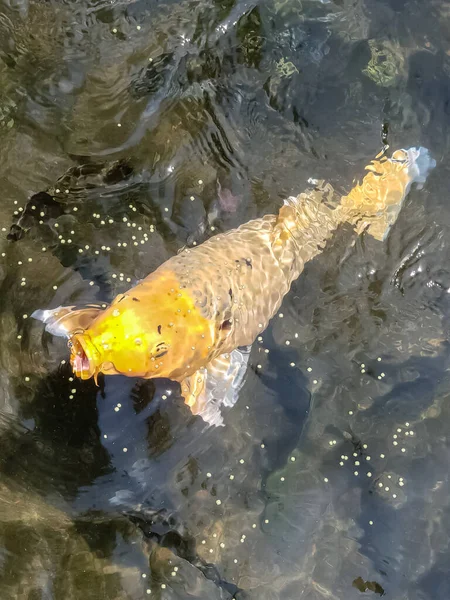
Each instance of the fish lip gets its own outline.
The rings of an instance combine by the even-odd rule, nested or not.
[[[71,362],[73,370],[76,376],[82,379],[88,379],[97,374],[98,357],[99,353],[88,335],[80,333],[70,335],[69,342],[72,345],[71,350]]]

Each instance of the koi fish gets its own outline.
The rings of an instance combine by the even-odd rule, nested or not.
[[[377,240],[384,240],[396,219],[413,182],[421,188],[430,170],[437,165],[424,147],[395,151],[390,159],[380,155],[366,167],[367,172],[361,184],[357,184],[334,208],[324,201],[324,189],[316,188],[287,199],[277,215],[266,215],[225,233],[218,234],[195,248],[185,249],[168,260],[129,291],[118,295],[106,309],[92,305],[80,308],[73,306],[34,312],[33,316],[46,324],[46,328],[51,334],[67,336],[73,371],[81,379],[114,374],[144,378],[164,377],[179,382],[185,403],[208,423],[222,424],[219,406],[233,406],[243,382],[251,345],[264,330],[279,308],[292,283],[303,271],[305,264],[321,252],[327,241],[341,224],[349,223],[359,235],[365,230]]]

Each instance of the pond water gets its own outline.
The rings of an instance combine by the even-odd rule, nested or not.
[[[390,598],[398,600],[447,600],[450,596],[450,393],[448,333],[450,329],[450,168],[447,160],[450,138],[450,4],[441,0],[179,0],[0,0],[0,336],[0,597],[4,600],[246,599],[267,600]],[[224,427],[209,428],[184,405],[177,384],[109,376],[99,384],[72,379],[65,341],[48,335],[30,315],[36,309],[74,303],[110,301],[183,247],[278,209],[286,196],[302,192],[311,177],[329,181],[338,193],[345,194],[385,143],[392,149],[424,144],[438,163],[423,189],[412,191],[388,239],[383,243],[343,228],[296,281],[270,325],[252,349],[248,374],[237,405],[224,412]]]

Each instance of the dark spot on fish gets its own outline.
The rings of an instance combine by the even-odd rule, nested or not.
[[[124,300],[124,299],[128,296],[124,295],[119,299],[121,300],[118,300],[118,304],[119,303]]]
[[[158,328],[158,332],[161,336],[161,325],[158,325],[157,330]]]
[[[230,287],[228,294],[229,292],[229,295],[232,301],[233,299],[233,293],[231,288]]]
[[[366,581],[361,577],[357,577],[352,583],[353,587],[354,587],[363,593],[367,591],[371,591],[382,596],[386,593],[385,592],[381,585],[374,581]]]
[[[225,331],[230,331],[231,329],[232,324],[231,320],[227,319],[228,320],[223,321],[219,328],[220,330]]]
[[[246,264],[246,265],[252,269],[252,263],[251,259],[244,258],[246,259],[244,259]]]
[[[138,298],[134,297],[131,299],[136,302],[140,302],[140,300]]]

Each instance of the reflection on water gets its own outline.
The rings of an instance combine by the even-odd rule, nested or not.
[[[450,521],[448,368],[450,221],[447,192],[450,174],[444,158],[449,146],[450,36],[446,3],[390,0],[237,2],[185,1],[4,1],[0,1],[0,157],[1,161],[0,364],[0,554],[2,599],[268,599],[389,597],[413,600],[446,600],[450,595],[448,572]],[[100,387],[71,378],[64,341],[42,333],[42,326],[28,317],[36,308],[81,302],[108,302],[185,246],[277,209],[284,197],[304,190],[310,177],[330,181],[341,194],[382,146],[382,134],[393,148],[423,144],[439,162],[423,191],[412,191],[386,243],[340,229],[322,254],[307,265],[268,328],[252,348],[249,371],[237,405],[224,414],[225,428],[209,428],[184,405],[178,386],[166,380],[147,382],[119,377],[103,379]]]

